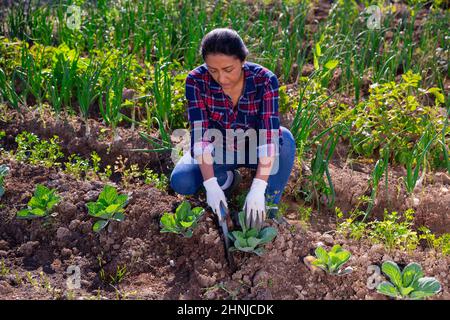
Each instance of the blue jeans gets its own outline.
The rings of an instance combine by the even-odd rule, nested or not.
[[[295,158],[296,146],[294,138],[291,132],[286,127],[281,127],[281,131],[283,142],[279,147],[279,156],[275,156],[275,163],[273,167],[278,168],[277,172],[269,176],[265,197],[267,202],[274,204],[278,204],[281,198],[282,193],[287,183],[292,170]],[[183,156],[176,165],[170,177],[170,184],[173,190],[179,194],[188,195],[195,194],[202,185],[203,181],[203,177],[197,161],[191,157],[189,150]],[[214,173],[219,185],[223,185],[227,178],[226,172],[241,167],[256,169],[258,164],[250,164],[246,156],[244,163],[233,163],[213,164]]]

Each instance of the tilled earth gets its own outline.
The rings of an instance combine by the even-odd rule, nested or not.
[[[129,195],[130,200],[126,208],[126,218],[122,223],[114,222],[98,234],[92,231],[94,219],[87,214],[86,202],[95,201],[106,182],[79,180],[60,172],[58,168],[48,168],[17,162],[3,153],[0,164],[7,164],[11,170],[5,181],[6,192],[0,202],[0,299],[279,299],[387,299],[373,290],[374,275],[367,270],[371,264],[381,266],[383,261],[392,260],[403,266],[414,260],[422,265],[426,275],[435,277],[441,282],[443,290],[432,299],[450,299],[449,257],[444,257],[432,249],[420,247],[413,252],[387,251],[382,245],[348,240],[334,234],[335,220],[333,214],[323,205],[312,213],[310,224],[299,223],[297,209],[303,202],[294,200],[293,194],[304,182],[299,167],[295,167],[282,201],[289,205],[285,213],[291,226],[270,224],[278,228],[278,234],[273,243],[267,245],[264,257],[237,252],[233,253],[237,266],[235,273],[228,267],[223,246],[222,236],[212,213],[208,211],[202,217],[193,237],[188,239],[172,234],[160,233],[159,221],[164,212],[173,212],[180,203],[187,198],[193,206],[207,207],[202,194],[183,198],[172,191],[164,192],[138,181],[131,183],[125,190],[119,179],[108,182]],[[107,139],[101,137],[103,124],[92,120],[92,138],[86,139],[80,121],[58,122],[47,116],[45,129],[38,119],[25,112],[25,118],[11,111],[9,123],[0,122],[0,130],[5,130],[6,136],[2,141],[3,147],[14,150],[14,137],[24,130],[35,133],[43,139],[59,134],[65,156],[74,153],[87,157],[94,149],[100,154],[104,165],[113,164],[118,155],[124,155],[142,167],[149,167],[157,172],[168,173],[171,165],[167,156],[157,156],[152,153],[135,153],[129,149],[147,147],[135,132],[119,127],[122,140],[110,146]],[[450,231],[450,180],[444,172],[427,175],[417,196],[415,226],[425,225],[438,234]],[[361,195],[368,195],[367,182],[373,166],[358,163],[350,168],[338,160],[330,167],[336,191],[336,205],[345,211],[353,209]],[[319,245],[329,248],[338,243],[353,254],[347,265],[353,268],[353,273],[341,277],[331,276],[309,269],[302,260]],[[16,212],[25,207],[38,183],[56,189],[61,201],[56,207],[53,215],[47,219],[27,221],[15,219]],[[387,194],[381,186],[372,216],[381,217],[384,206],[401,212],[410,206],[398,178],[404,174],[399,168],[390,171],[390,184]],[[69,287],[73,278],[70,268],[79,268],[81,281],[79,289]],[[248,188],[252,172],[246,169],[241,169],[244,178],[240,190]]]
[[[368,289],[369,276],[368,267],[373,264],[380,265],[385,260],[393,260],[402,265],[415,261],[421,263],[426,275],[437,277],[444,289],[434,299],[450,299],[448,275],[450,260],[429,249],[407,253],[398,251],[388,252],[382,246],[346,240],[327,233],[313,232],[304,229],[291,220],[293,226],[277,225],[279,233],[274,242],[266,246],[266,254],[262,257],[240,253],[234,253],[238,271],[232,273],[227,264],[221,238],[212,214],[208,212],[202,218],[191,240],[170,234],[160,233],[159,220],[163,213],[173,211],[182,199],[168,195],[148,185],[136,185],[128,190],[120,190],[131,196],[123,223],[112,222],[109,228],[96,235],[92,230],[93,219],[87,214],[86,202],[95,201],[103,186],[100,182],[78,181],[53,169],[27,165],[4,159],[12,169],[6,181],[6,193],[2,199],[2,208],[0,212],[0,254],[3,264],[0,280],[0,291],[2,299],[47,299],[51,298],[86,299],[108,298],[157,299],[385,299],[373,289]],[[321,272],[313,272],[303,263],[303,259],[319,244],[329,247],[336,243],[340,243],[353,254],[348,264],[355,270],[350,275],[339,277],[327,275]],[[56,206],[55,215],[45,220],[28,221],[15,219],[15,214],[29,199],[37,182],[56,189],[63,200]],[[81,288],[71,290],[67,285],[69,265],[80,267]],[[114,282],[117,268],[126,268],[126,275],[120,283]]]

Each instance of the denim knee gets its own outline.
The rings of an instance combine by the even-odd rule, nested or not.
[[[281,130],[283,142],[282,149],[284,152],[282,153],[286,153],[286,151],[289,155],[291,154],[295,154],[296,146],[295,139],[289,129],[285,128],[286,127],[280,126]]]
[[[193,177],[191,178],[185,173],[174,170],[171,175],[170,180],[170,185],[173,190],[177,193],[183,195],[190,195],[195,194],[198,188],[198,186],[195,181]]]

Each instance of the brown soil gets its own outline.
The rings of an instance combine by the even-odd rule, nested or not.
[[[420,248],[410,253],[398,251],[389,252],[380,245],[347,240],[333,234],[334,226],[333,215],[325,210],[313,212],[310,225],[301,224],[296,215],[296,209],[301,203],[294,202],[292,194],[301,178],[297,166],[282,200],[291,204],[286,213],[292,226],[272,225],[278,228],[278,235],[274,242],[266,246],[264,257],[237,252],[233,253],[238,268],[234,274],[228,267],[220,233],[213,214],[208,211],[201,219],[193,237],[188,239],[172,234],[160,233],[159,220],[164,212],[173,212],[185,197],[171,195],[141,183],[133,183],[126,189],[119,183],[118,190],[131,196],[126,209],[126,220],[121,223],[115,222],[97,235],[92,230],[93,218],[87,214],[86,203],[96,199],[104,184],[98,181],[80,181],[53,168],[46,168],[17,162],[5,156],[0,163],[5,163],[12,169],[6,179],[6,194],[1,198],[0,219],[0,259],[1,263],[0,292],[1,299],[269,299],[387,299],[367,287],[369,265],[378,265],[387,260],[393,260],[402,265],[415,261],[421,263],[427,276],[434,276],[442,283],[443,291],[432,299],[450,299],[448,275],[450,260],[433,250]],[[424,224],[437,231],[448,232],[448,194],[436,193],[443,188],[448,188],[448,182],[441,174],[438,178],[424,184],[425,195],[421,199],[416,218],[417,225]],[[319,243],[329,248],[339,242],[354,255],[348,263],[354,270],[350,275],[339,277],[311,272],[303,262],[303,258],[311,253]],[[331,166],[336,191],[337,205],[344,210],[352,208],[359,194],[364,194],[370,165],[363,165],[357,168]],[[25,207],[38,182],[56,189],[62,200],[55,209],[55,214],[47,219],[28,221],[15,219],[16,212]],[[48,120],[46,130],[32,125],[33,119],[13,124],[2,124],[10,142],[16,133],[29,128],[38,134],[51,131],[52,120]],[[79,266],[81,273],[81,289],[69,290],[66,283],[68,266]],[[401,191],[397,197],[394,183],[390,192],[393,209],[406,205]],[[199,197],[187,197],[193,205],[206,207],[203,194]],[[126,267],[126,274],[120,283],[113,282],[117,269]],[[384,206],[383,191],[380,191],[380,199],[374,209],[374,216],[378,215]],[[241,187],[248,187],[252,171],[243,169],[244,180]],[[59,131],[67,151],[71,142]],[[79,127],[74,126],[74,136],[80,137]],[[392,181],[396,179],[394,170]]]
[[[6,147],[13,145],[15,136],[21,132],[26,131],[34,133],[40,137],[48,139],[56,135],[60,138],[63,151],[66,155],[75,154],[88,158],[93,151],[97,152],[102,160],[102,165],[109,165],[113,166],[118,156],[121,155],[128,159],[128,164],[137,164],[141,167],[149,167],[157,172],[168,172],[171,162],[169,153],[140,152],[132,151],[132,149],[152,149],[150,145],[140,137],[138,131],[134,131],[121,127],[117,128],[120,137],[120,141],[113,141],[111,129],[96,120],[89,119],[90,129],[90,136],[86,138],[84,122],[78,117],[72,117],[67,121],[57,121],[47,110],[42,118],[27,109],[20,113],[12,110],[7,117],[12,120],[7,123],[0,121],[0,130],[6,131]]]

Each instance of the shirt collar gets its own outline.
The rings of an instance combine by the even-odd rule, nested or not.
[[[256,88],[255,79],[253,73],[250,69],[247,62],[245,62],[243,67],[244,71],[245,81],[245,88],[243,96],[247,96],[251,94],[256,92]],[[223,93],[223,91],[221,87],[212,77],[207,70],[207,74],[209,79],[210,89],[212,93]],[[205,68],[207,68],[206,65],[205,63]]]

